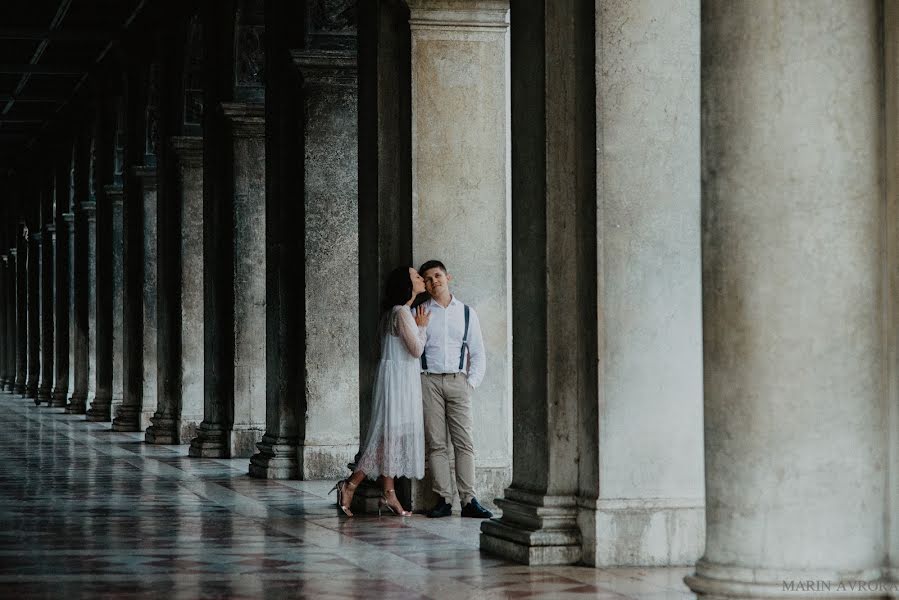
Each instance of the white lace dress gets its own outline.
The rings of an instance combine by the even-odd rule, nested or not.
[[[422,395],[419,360],[426,341],[426,329],[418,327],[408,306],[394,306],[382,327],[381,356],[372,395],[371,418],[362,455],[356,468],[363,471],[368,478],[375,479],[379,476],[398,477],[402,476],[419,479],[424,476],[425,455],[423,421]]]

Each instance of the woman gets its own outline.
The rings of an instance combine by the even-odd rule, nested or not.
[[[353,517],[350,507],[357,486],[366,476],[372,479],[381,478],[383,489],[380,505],[384,505],[395,514],[409,516],[396,497],[394,489],[394,478],[400,476],[421,479],[424,475],[424,439],[419,358],[423,351],[430,314],[420,305],[413,318],[411,307],[416,296],[425,291],[423,279],[413,267],[400,267],[391,272],[386,283],[384,310],[380,325],[381,341],[381,356],[373,389],[371,418],[362,453],[352,477],[337,483],[338,505],[345,515]]]

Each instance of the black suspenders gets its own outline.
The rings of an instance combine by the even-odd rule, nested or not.
[[[470,318],[470,307],[466,304],[464,304],[464,330],[462,343],[460,353],[459,370],[464,372],[464,366],[466,351],[468,347],[468,337]],[[421,357],[421,368],[423,371],[427,371],[428,365],[425,352],[423,350]]]

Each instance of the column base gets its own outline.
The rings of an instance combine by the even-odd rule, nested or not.
[[[656,498],[648,499],[599,499],[579,498],[578,522],[583,541],[582,563],[598,567],[648,566],[693,566],[702,555],[705,542],[705,512],[703,499]]]
[[[157,413],[153,415],[150,420],[152,424],[145,431],[145,443],[166,445],[179,444],[180,440],[178,423],[168,415],[162,415]]]
[[[85,414],[87,406],[87,395],[82,393],[83,394],[72,394],[65,409],[65,414]]]
[[[175,428],[179,433],[180,443],[187,443],[197,437],[199,433],[200,426],[203,420],[203,415],[186,416],[182,414],[180,421],[176,423]]]
[[[230,458],[230,431],[218,424],[208,424],[204,422],[200,426],[198,434],[191,442],[189,450],[189,456],[201,458]]]
[[[24,394],[26,397],[34,399],[36,404],[39,404],[37,392],[38,390],[37,382],[30,382],[26,384]]]
[[[20,395],[24,396],[25,394],[26,385],[23,380],[17,380],[13,385],[13,392]]]
[[[557,565],[574,564],[580,561],[582,553],[582,540],[577,524],[577,509],[575,496],[545,496],[508,488],[503,499],[497,499],[496,503],[504,513],[501,519],[492,519],[481,524],[480,548],[486,552],[529,565]]]
[[[251,457],[249,468],[249,475],[256,478],[269,479],[298,479],[300,471],[298,455],[298,439],[280,438],[266,434],[257,445],[259,451]]]
[[[699,598],[730,600],[737,598],[747,599],[760,598],[831,598],[882,599],[894,594],[899,584],[889,582],[879,568],[860,571],[842,572],[827,570],[801,571],[758,569],[717,565],[701,559],[696,563],[696,574],[685,577],[684,581]]]
[[[4,391],[7,390],[8,386],[10,386],[10,382],[7,377],[3,376],[5,377],[0,378],[0,391]]]
[[[52,406],[52,388],[48,387],[43,387],[39,386],[37,393],[37,403],[46,403],[48,407]]]
[[[140,412],[137,407],[128,406],[123,404],[117,409],[116,414],[111,427],[113,431],[124,432],[136,432],[141,430],[139,426],[139,416]]]
[[[299,478],[305,480],[339,479],[345,476],[347,462],[352,462],[359,448],[357,443],[350,445],[309,445],[299,446],[297,451],[300,464],[300,473]]]
[[[50,407],[59,408],[65,408],[67,404],[67,397],[68,395],[67,390],[61,389],[55,389],[51,395]]]
[[[95,396],[91,402],[90,407],[86,414],[86,420],[94,422],[107,422],[111,420],[111,397],[107,396]]]

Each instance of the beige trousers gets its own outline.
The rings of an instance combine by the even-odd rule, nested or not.
[[[465,374],[433,374],[423,373],[421,377],[426,445],[433,482],[433,491],[451,504],[453,495],[448,448],[448,439],[452,442],[455,455],[456,483],[461,504],[465,506],[475,497],[474,488],[475,476],[470,387]]]

